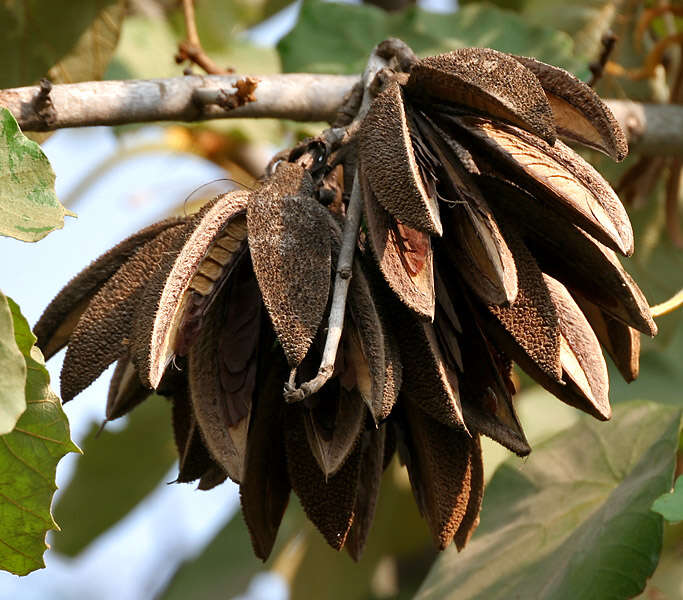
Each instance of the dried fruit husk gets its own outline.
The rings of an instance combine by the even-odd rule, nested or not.
[[[520,456],[527,456],[531,450],[515,411],[512,396],[514,389],[510,376],[511,364],[502,357],[487,341],[481,329],[476,312],[467,300],[467,294],[459,287],[456,280],[448,280],[448,285],[437,283],[437,296],[444,299],[438,303],[447,302],[451,304],[450,293],[456,299],[459,310],[469,316],[462,319],[458,339],[463,348],[462,355],[460,386],[462,408],[465,421],[470,432],[476,431],[489,437]],[[457,310],[451,305],[453,311]]]
[[[609,402],[609,381],[607,369],[599,343],[588,321],[566,288],[547,274],[544,278],[557,312],[561,339],[561,359],[563,371],[563,379],[567,384],[567,393],[559,397],[564,401],[570,400],[570,404],[602,420],[608,420],[612,414]]]
[[[612,359],[625,380],[630,383],[638,377],[639,371],[640,341],[640,332],[625,324],[613,318],[595,304],[576,292],[572,290],[572,295],[588,320],[592,329],[600,342]]]
[[[304,411],[304,425],[310,449],[317,462],[319,467],[326,477],[333,476],[341,467],[356,445],[363,429],[367,413],[365,404],[357,388],[345,389],[343,383],[334,381],[327,384],[313,397],[308,401],[314,406]]]
[[[126,353],[137,308],[147,283],[160,267],[166,255],[175,250],[184,233],[185,223],[167,228],[140,248],[136,254],[122,265],[94,296],[71,334],[61,374],[61,389],[63,402],[69,401],[89,385],[112,363]]]
[[[448,365],[439,347],[439,343],[433,326],[419,321],[406,311],[395,310],[395,330],[399,343],[403,368],[403,382],[401,393],[415,399],[421,409],[435,419],[450,427],[465,429],[460,398],[458,379],[455,369]]]
[[[515,223],[537,260],[542,270],[597,305],[610,316],[648,335],[656,335],[657,329],[651,315],[647,301],[640,289],[622,267],[616,255],[579,228],[567,223],[550,209],[537,203],[529,194],[517,187],[493,178],[484,178],[481,182],[489,192],[489,197],[495,200],[494,209],[498,212],[503,212]]]
[[[374,517],[378,499],[382,475],[384,468],[386,429],[384,426],[378,429],[371,429],[364,432],[361,441],[361,465],[356,502],[354,510],[355,516],[345,546],[349,554],[355,561],[359,561],[365,547]]]
[[[628,145],[622,129],[609,109],[591,87],[563,69],[544,63],[533,58],[514,56],[517,60],[533,73],[540,81],[552,110],[555,127],[560,137],[602,151],[617,161],[623,160],[628,153]]]
[[[360,171],[364,208],[364,213],[371,250],[385,281],[401,302],[421,317],[429,320],[433,319],[434,307],[433,254],[429,234],[407,227],[394,219],[377,201],[364,174]]]
[[[472,451],[471,456],[470,492],[466,512],[454,537],[454,541],[459,552],[462,551],[469,541],[479,524],[479,518],[484,492],[484,473],[483,460],[479,436],[474,434],[471,444]]]
[[[249,244],[255,274],[262,292],[265,305],[291,368],[295,367],[303,360],[318,329],[328,303],[331,265],[330,238],[327,225],[329,212],[316,201],[312,178],[299,164],[284,163],[279,165],[274,175],[252,194],[247,209],[247,220]]]
[[[214,463],[202,476],[198,484],[197,489],[204,491],[212,489],[221,484],[227,479],[228,475],[219,465]]]
[[[299,498],[307,516],[323,535],[328,544],[336,550],[340,550],[345,544],[354,519],[361,464],[361,444],[357,445],[338,472],[332,477],[326,478],[310,450],[306,436],[303,412],[306,408],[299,404],[286,406],[285,427],[285,441],[288,473],[292,488]]]
[[[261,327],[262,305],[259,289],[247,254],[239,260],[227,283],[205,316],[204,323],[196,343],[190,348],[189,361],[190,392],[193,408],[205,443],[215,460],[227,473],[230,478],[239,483],[243,476],[249,419],[256,382],[258,356],[257,352]]]
[[[127,355],[119,359],[115,368],[110,384],[105,412],[105,416],[107,421],[115,420],[123,416],[151,395],[153,391],[143,386],[141,382],[134,366]]]
[[[184,353],[192,345],[201,326],[201,316],[215,297],[219,286],[213,278],[216,274],[208,271],[221,271],[218,280],[221,284],[227,279],[238,258],[243,255],[246,247],[246,206],[249,193],[239,190],[219,197],[204,207],[189,223],[185,242],[177,253],[169,253],[159,272],[148,283],[140,303],[134,328],[135,334],[131,341],[131,355],[143,383],[152,388],[157,388],[168,365],[176,354],[176,346],[180,345]],[[182,323],[189,320],[189,326]]]
[[[419,508],[426,520],[437,548],[443,550],[450,545],[468,514],[468,507],[471,488],[473,454],[475,450],[472,438],[468,432],[461,429],[448,427],[431,418],[418,407],[417,399],[402,394],[401,401],[405,415],[404,431],[405,435],[404,443],[410,458],[406,463],[412,488]]]
[[[187,387],[178,387],[172,397],[173,409],[172,416],[174,435],[179,457],[179,472],[176,481],[180,483],[188,483],[199,479],[215,464],[201,437],[201,433],[189,399]]]
[[[253,412],[253,418],[248,437],[244,477],[240,487],[240,496],[243,514],[250,533],[254,553],[264,562],[271,553],[283,515],[288,503],[291,486],[288,477],[283,432],[284,404],[282,397],[282,382],[286,376],[286,363],[277,348],[275,352],[268,353],[259,363],[259,389]]]
[[[508,306],[487,305],[480,313],[482,326],[487,336],[493,344],[518,364],[533,377],[535,372],[539,372],[551,380],[561,383],[560,338],[557,314],[541,272],[533,257],[522,241],[510,227],[505,226],[505,233],[508,244],[513,253],[517,268],[519,291],[515,302]]]
[[[450,205],[448,210],[443,212],[447,235],[441,243],[450,256],[452,264],[458,269],[468,284],[486,303],[501,304],[513,302],[517,293],[517,278],[514,260],[489,206],[466,167],[472,159],[468,151],[451,136],[427,118],[416,118],[421,130],[440,160],[445,176],[440,181],[441,194]]]
[[[121,242],[94,261],[70,281],[51,302],[45,310],[34,328],[34,332],[37,338],[37,344],[41,349],[46,360],[50,358],[66,345],[81,316],[94,296],[125,262],[130,258],[145,244],[168,228],[184,223],[187,219],[173,217],[146,227]]]
[[[483,173],[494,176],[499,173],[509,177],[543,203],[568,220],[576,224],[607,246],[627,256],[633,253],[633,232],[625,209],[607,182],[584,160],[559,140],[552,146],[525,131],[510,125],[474,116],[457,117],[449,116],[447,121],[458,126],[479,149],[482,154],[473,153],[476,160],[483,158],[478,164]]]
[[[377,200],[393,217],[404,225],[416,230],[439,236],[442,232],[438,203],[429,181],[425,181],[413,146],[411,124],[404,105],[403,95],[398,84],[394,81],[374,99],[362,125],[358,149],[359,164],[364,173]]]
[[[463,48],[444,54],[425,58],[413,65],[406,88],[409,93],[417,97],[427,95],[440,100],[470,107],[489,115],[503,119],[521,127],[553,145],[556,135],[552,112],[541,84],[533,74],[518,61],[509,55],[486,48]]]

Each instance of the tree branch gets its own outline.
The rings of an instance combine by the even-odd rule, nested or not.
[[[353,76],[294,74],[280,74],[254,77],[239,75],[194,75],[165,79],[90,82],[53,85],[49,95],[53,108],[50,120],[41,115],[37,104],[42,90],[37,86],[0,90],[0,105],[7,107],[17,120],[23,131],[46,131],[64,128],[100,125],[114,125],[160,121],[194,121],[218,118],[280,118],[301,121],[332,121],[345,96],[360,78]],[[217,103],[228,94],[237,93],[237,83],[255,79],[257,84],[251,101],[236,108],[224,107]]]
[[[45,92],[38,86],[0,90],[0,104],[11,110],[23,131],[45,131],[74,127],[167,121],[195,121],[219,118],[281,118],[299,121],[332,121],[346,94],[360,79],[356,76],[301,74],[281,74],[250,77],[239,75],[195,75],[165,79],[90,82],[54,85],[49,92],[52,108],[47,115],[45,111]],[[651,155],[683,155],[683,106],[672,104],[645,104],[622,100],[606,100],[609,106],[626,132],[632,152]],[[257,80],[256,88],[243,105],[232,108],[224,99],[239,93],[235,83]]]

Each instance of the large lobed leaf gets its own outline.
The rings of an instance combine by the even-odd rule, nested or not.
[[[432,55],[468,46],[488,47],[515,54],[529,55],[572,71],[583,71],[586,67],[573,57],[573,42],[567,34],[538,25],[530,25],[517,15],[486,4],[469,5],[452,14],[435,14],[413,7],[398,13],[387,13],[373,6],[328,3],[317,0],[304,0],[296,27],[278,44],[284,72],[302,71],[326,73],[359,73],[364,69],[368,54],[377,43],[389,37],[398,37],[407,43],[419,56]]]
[[[55,175],[47,158],[37,143],[25,138],[12,114],[5,108],[0,107],[0,235],[10,236],[23,241],[32,242],[40,240],[53,230],[63,228],[64,215],[75,216],[60,204],[54,192]]]
[[[46,548],[45,537],[48,529],[58,529],[50,511],[52,497],[56,488],[55,473],[57,463],[67,453],[80,451],[70,438],[68,421],[61,407],[61,402],[49,386],[49,376],[40,350],[32,344],[35,340],[17,306],[11,299],[7,299],[19,337],[17,341],[25,361],[26,375],[25,399],[27,408],[18,421],[13,431],[0,437],[0,538],[0,568],[22,576],[36,569],[44,567],[43,554]]]
[[[24,355],[29,353],[35,339],[27,338],[27,333],[32,335],[25,321],[14,314],[5,296],[0,291],[0,373],[2,373],[2,385],[0,385],[0,436],[13,431],[17,421],[26,408],[25,390],[26,378],[26,362]]]
[[[525,466],[520,469],[516,462],[508,461],[498,471],[487,488],[479,531],[465,552],[458,556],[453,549],[446,552],[435,564],[417,596],[421,599],[450,598],[456,589],[459,598],[545,598],[620,599],[631,598],[642,590],[657,564],[662,543],[662,518],[650,510],[653,500],[663,492],[670,489],[681,420],[681,410],[656,404],[632,402],[617,406],[611,423],[600,423],[585,419],[536,447]]]

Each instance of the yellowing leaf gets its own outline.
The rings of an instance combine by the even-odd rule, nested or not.
[[[0,372],[2,376],[2,381],[0,385],[0,435],[11,432],[17,421],[26,408],[25,394],[26,372],[26,364],[23,354],[25,346],[19,347],[17,337],[17,324],[21,327],[22,323],[14,323],[12,312],[5,296],[0,291]],[[30,349],[32,343],[27,346]]]
[[[27,375],[25,396],[27,408],[18,421],[13,431],[0,437],[0,547],[0,568],[18,575],[24,575],[44,566],[43,554],[47,546],[45,539],[47,530],[59,528],[51,515],[50,507],[55,488],[55,472],[58,461],[67,453],[80,451],[70,438],[68,421],[61,407],[61,402],[49,386],[49,375],[44,365],[42,354],[36,346],[28,347],[26,336],[20,343],[21,350],[28,350],[24,357]],[[17,323],[25,323],[16,304],[8,298],[9,305]]]
[[[76,216],[58,202],[54,190],[55,175],[47,158],[38,144],[26,138],[22,133],[14,117],[7,109],[0,107],[0,235],[10,236],[23,241],[32,242],[40,240],[53,230],[63,228],[63,216]]]

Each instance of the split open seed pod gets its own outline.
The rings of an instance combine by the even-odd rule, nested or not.
[[[437,200],[432,182],[424,170],[424,161],[422,168],[413,143],[415,127],[405,109],[403,95],[398,83],[394,82],[375,98],[363,123],[358,149],[360,165],[367,177],[372,191],[381,205],[400,223],[416,230],[439,236],[442,232],[442,228]]]

